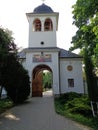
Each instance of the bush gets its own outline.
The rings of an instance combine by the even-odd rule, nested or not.
[[[85,95],[73,92],[69,92],[69,93],[64,94],[60,96],[57,100],[57,102],[59,102],[61,104],[62,108],[62,110],[68,111],[69,113],[80,114],[85,116],[92,115],[91,106],[90,105],[90,101],[87,95]]]
[[[71,92],[70,94],[70,92],[65,94],[64,94],[59,97],[60,98],[55,98],[55,108],[57,113],[64,116],[72,119],[73,120],[83,124],[91,127],[92,128],[94,129],[92,130],[98,130],[98,118],[94,118],[92,115],[92,113],[90,103],[88,96],[81,94],[79,94]]]
[[[6,98],[4,99],[0,99],[0,113],[1,113],[8,109],[9,108],[10,108],[14,105],[12,101],[10,99]]]
[[[57,99],[59,100],[61,104],[64,104],[68,102],[66,101],[70,101],[74,99],[74,98],[78,98],[82,95],[74,92],[70,92],[65,94],[59,95],[61,96]]]
[[[65,105],[65,109],[66,109],[71,113],[76,113],[86,116],[88,116],[92,114],[90,103],[90,102],[87,96],[82,96],[78,98],[74,98],[73,100],[68,101]]]

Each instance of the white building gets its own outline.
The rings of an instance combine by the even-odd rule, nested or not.
[[[35,8],[33,12],[29,13],[26,14],[29,24],[29,41],[28,48],[25,48],[20,54],[20,58],[23,65],[25,69],[27,69],[29,73],[31,84],[31,96],[41,96],[42,94],[42,80],[41,73],[43,70],[47,70],[51,72],[53,77],[53,86],[52,84],[53,94],[56,95],[57,95],[68,92],[72,92],[83,93],[83,87],[82,68],[82,57],[69,51],[57,47],[57,43],[56,32],[58,29],[58,21],[59,13],[55,12],[48,6],[44,4],[41,5]]]

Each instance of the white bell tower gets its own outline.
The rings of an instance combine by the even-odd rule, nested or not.
[[[26,13],[27,18],[29,23],[29,48],[40,48],[53,47],[57,47],[57,43],[56,32],[58,29],[58,21],[59,13],[55,12],[51,9],[52,8],[48,6],[43,3],[43,4],[35,8],[33,12],[30,13]]]

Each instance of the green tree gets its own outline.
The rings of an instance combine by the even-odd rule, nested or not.
[[[51,88],[52,86],[52,76],[51,72],[47,71],[48,72],[43,72],[43,87],[46,88]]]
[[[17,53],[17,48],[15,44],[14,45],[14,40],[11,35],[10,31],[2,29],[0,29],[0,86],[3,86],[7,91],[8,96],[12,99],[14,103],[20,103],[24,101],[28,98],[30,91],[30,86],[29,77],[27,72],[19,62],[18,60]]]
[[[27,99],[30,93],[30,86],[29,77],[27,72],[23,67],[16,59],[13,55],[9,55],[6,60],[5,62],[5,66],[2,69],[2,84],[5,88],[7,91],[8,96],[15,102],[13,103],[21,103]]]
[[[1,87],[0,92],[0,96],[1,98],[2,89],[3,85],[2,87],[2,80],[3,82],[2,77],[2,73],[1,75],[2,68],[3,68],[5,63],[5,59],[6,59],[8,55],[13,53],[13,55],[16,55],[17,50],[16,46],[13,41],[14,40],[11,35],[13,33],[7,29],[6,30],[2,28],[0,28],[0,85]]]
[[[98,44],[97,44],[95,49],[94,50],[96,59],[95,64],[96,62],[96,66],[98,69]],[[97,69],[97,71],[98,71],[98,70]],[[98,74],[97,73],[97,75],[98,75]]]
[[[98,27],[97,29],[98,23],[98,0],[77,0],[76,4],[74,5],[73,6],[73,24],[77,27],[77,31],[75,36],[72,38],[72,42],[73,46],[69,49],[71,50],[75,50],[73,49],[81,48],[79,49],[83,51],[82,52],[84,59],[85,69],[87,81],[88,87],[89,97],[90,95],[91,100],[98,100],[97,97],[98,94],[96,90],[97,86],[97,82],[96,82],[94,70],[95,70],[96,63],[96,59],[95,55],[96,49],[95,50],[97,43],[98,45],[98,37],[97,32],[98,34]]]

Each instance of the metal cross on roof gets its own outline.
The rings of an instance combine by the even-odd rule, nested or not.
[[[43,4],[45,0],[42,0]]]

